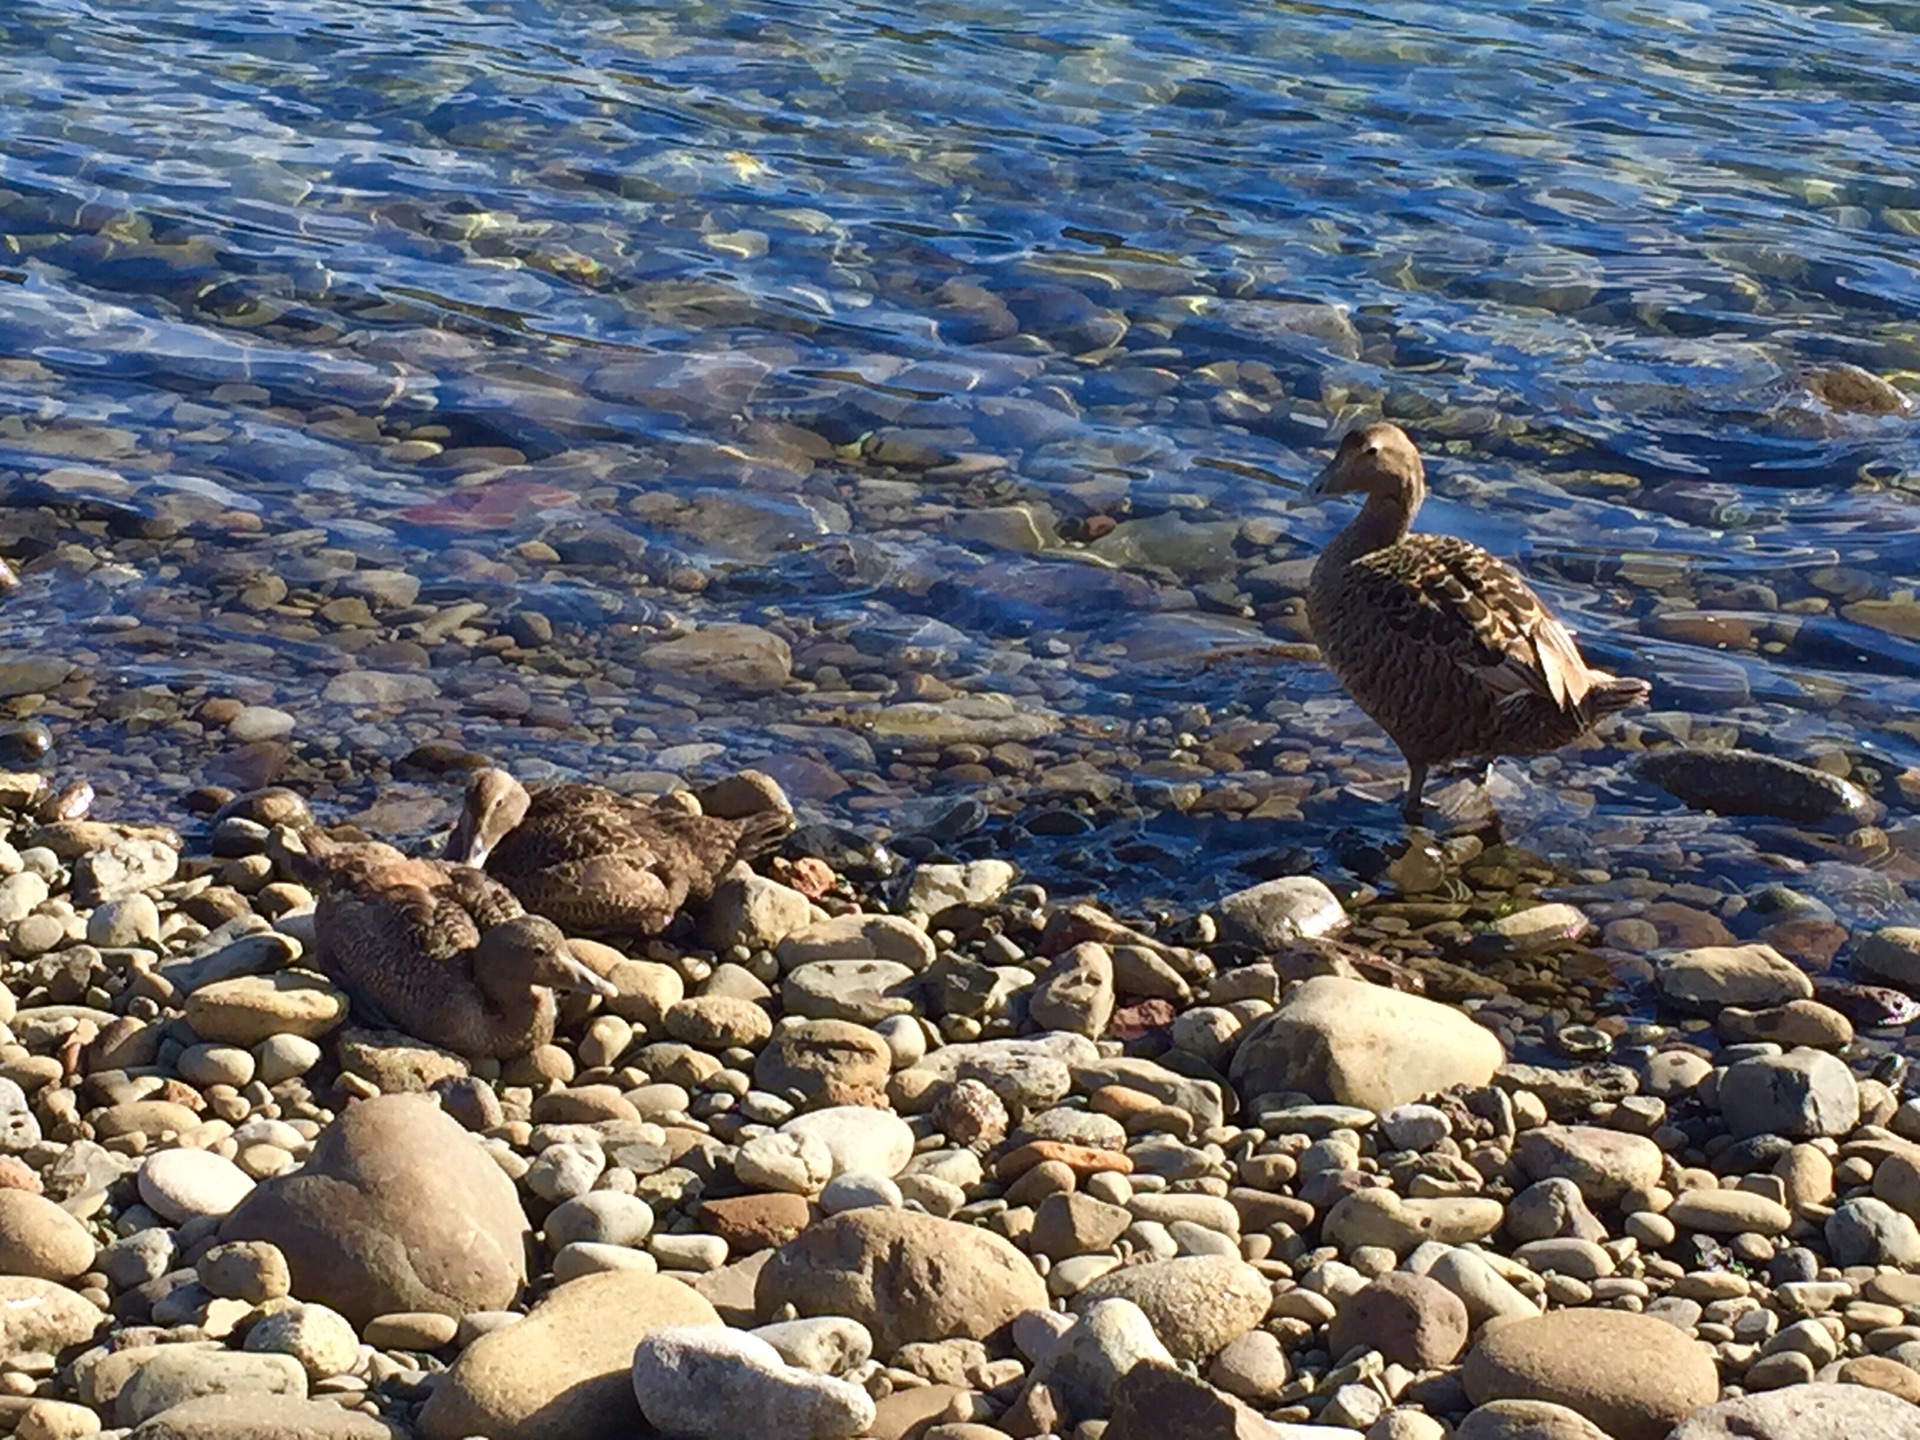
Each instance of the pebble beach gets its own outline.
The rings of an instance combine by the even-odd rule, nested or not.
[[[565,997],[556,1040],[512,1060],[476,1062],[354,1021],[346,996],[309,965],[314,897],[275,870],[269,835],[308,816],[293,790],[205,791],[179,828],[68,817],[78,799],[20,772],[5,778],[6,1044],[2,1050],[0,1418],[19,1436],[628,1437],[638,1434],[959,1440],[1151,1433],[1275,1440],[1890,1435],[1920,1432],[1920,1099],[1904,1099],[1901,991],[1816,981],[1772,944],[1711,935],[1647,950],[1651,1015],[1625,1012],[1603,959],[1653,919],[1596,921],[1569,901],[1513,898],[1556,877],[1467,831],[1409,846],[1395,887],[1340,892],[1306,874],[1258,883],[1173,926],[1050,897],[1001,859],[911,864],[883,894],[792,842],[757,871],[738,866],[694,920],[631,953],[582,939],[572,947],[618,993]],[[786,798],[751,771],[686,794],[714,814]],[[1920,931],[1890,926],[1864,944],[1872,967],[1912,984]],[[1501,899],[1463,898],[1502,867]]]
[[[0,14],[0,1435],[74,1440],[1920,1440],[1920,581],[1911,545],[1920,474],[1920,209],[1910,195],[1920,43],[1898,7],[1310,6],[895,4],[296,0],[243,14],[215,0],[19,0]],[[793,830],[652,941],[569,944],[610,993],[561,995],[553,1042],[478,1061],[375,1024],[320,967],[315,901],[280,842],[307,827],[441,857],[471,774],[495,764],[531,784],[583,780],[723,819],[790,811]],[[1344,431],[1385,418],[1418,443],[1433,491],[1418,523],[1512,558],[1599,665],[1652,683],[1651,700],[1560,751],[1434,778],[1423,824],[1400,822],[1401,758],[1320,663],[1304,613],[1310,568],[1347,513],[1292,503]]]

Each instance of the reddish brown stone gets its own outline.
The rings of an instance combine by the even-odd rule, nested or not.
[[[807,856],[796,860],[793,864],[791,876],[788,883],[795,889],[810,899],[817,900],[829,893],[837,883],[838,877],[826,862],[815,857]]]
[[[20,1158],[10,1155],[0,1155],[0,1188],[20,1190],[37,1195],[43,1193],[43,1184],[39,1176]]]
[[[727,1241],[731,1253],[737,1256],[777,1248],[798,1236],[812,1220],[812,1209],[805,1197],[784,1193],[757,1193],[742,1196],[706,1201],[701,1208],[701,1217],[707,1229]]]
[[[1648,906],[1641,917],[1657,927],[1661,947],[1683,948],[1730,945],[1740,943],[1720,919],[1711,913],[1673,901],[1661,901]]]
[[[1014,1180],[1043,1162],[1055,1161],[1063,1164],[1080,1176],[1106,1171],[1129,1175],[1133,1168],[1132,1160],[1122,1152],[1098,1149],[1058,1141],[1036,1140],[1021,1146],[1002,1157],[996,1166],[996,1177],[1004,1182]]]
[[[970,1393],[963,1387],[939,1383],[898,1389],[876,1403],[876,1417],[865,1432],[875,1440],[916,1440],[928,1429],[944,1420],[957,1399]]]
[[[204,1111],[206,1102],[198,1090],[182,1081],[170,1078],[165,1083],[157,1098],[175,1104],[183,1106],[198,1113]]]
[[[1114,1407],[1104,1440],[1265,1440],[1273,1434],[1272,1426],[1249,1406],[1206,1383],[1159,1362],[1146,1361],[1132,1367],[1116,1388]]]
[[[1095,1112],[1125,1122],[1132,1116],[1164,1108],[1164,1102],[1149,1093],[1122,1085],[1110,1085],[1098,1088],[1089,1095],[1089,1108]]]
[[[1834,921],[1816,918],[1802,918],[1778,922],[1761,931],[1757,938],[1773,947],[1805,970],[1822,974],[1829,969],[1835,957],[1848,938],[1847,929]]]
[[[1111,1017],[1105,1032],[1108,1037],[1124,1041],[1137,1040],[1171,1026],[1178,1012],[1171,1001],[1160,997],[1134,1001],[1116,1008]]]

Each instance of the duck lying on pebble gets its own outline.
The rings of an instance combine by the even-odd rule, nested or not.
[[[578,933],[619,939],[658,936],[687,902],[709,899],[718,880],[738,861],[751,859],[776,845],[792,827],[792,814],[783,810],[767,810],[736,820],[697,814],[590,784],[570,783],[528,789],[505,770],[490,767],[476,772],[469,786],[465,809],[448,842],[447,857],[480,867],[508,888],[526,908]]]
[[[510,1058],[551,1042],[556,1024],[555,990],[575,990],[613,996],[614,987],[574,957],[559,926],[527,912],[506,888],[471,866],[411,858],[386,844],[336,842],[315,829],[299,834],[300,853],[285,849],[289,869],[317,892],[315,964],[347,994],[361,1022],[403,1032],[468,1058]]]
[[[1424,467],[1415,445],[1399,427],[1382,422],[1351,432],[1306,493],[1308,499],[1352,493],[1366,496],[1361,512],[1325,549],[1311,573],[1306,600],[1309,622],[1323,658],[1358,706],[1388,733],[1411,767],[1402,813],[1417,822],[1429,768],[1447,762],[1549,752],[1582,736],[1608,714],[1645,702],[1649,683],[1591,668],[1571,636],[1513,567],[1459,537],[1408,533],[1426,493]]]

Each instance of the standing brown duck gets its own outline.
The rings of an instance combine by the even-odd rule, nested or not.
[[[1307,493],[1308,498],[1354,493],[1366,496],[1361,513],[1327,546],[1311,573],[1307,597],[1308,619],[1323,658],[1361,710],[1385,730],[1411,767],[1403,813],[1417,821],[1429,768],[1453,761],[1547,752],[1577,739],[1606,715],[1645,702],[1651,687],[1641,679],[1618,677],[1587,665],[1570,634],[1512,567],[1479,547],[1456,537],[1408,533],[1427,490],[1418,449],[1399,427],[1384,422],[1350,433]]]
[[[640,939],[660,934],[688,901],[705,901],[727,869],[772,847],[792,826],[792,816],[784,811],[763,812],[737,820],[694,814],[589,784],[567,783],[529,790],[504,770],[488,767],[472,777],[463,814],[448,841],[447,856],[481,866],[531,910],[577,933]]]
[[[614,987],[572,956],[562,931],[548,919],[529,915],[507,889],[473,867],[414,859],[383,843],[337,843],[315,830],[300,835],[301,853],[283,849],[290,870],[317,890],[315,965],[345,991],[362,1023],[399,1030],[465,1057],[511,1058],[552,1041],[556,1019],[555,990],[580,990],[611,996]]]

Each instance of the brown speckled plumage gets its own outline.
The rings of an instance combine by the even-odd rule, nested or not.
[[[555,921],[574,933],[640,939],[661,933],[685,904],[707,900],[720,877],[738,860],[749,859],[776,844],[793,823],[786,812],[766,812],[737,820],[702,815],[588,784],[558,784],[529,791],[503,770],[478,771],[471,783],[464,812],[448,844],[448,856],[480,863],[530,910]]]
[[[1640,679],[1621,678],[1587,666],[1571,636],[1514,569],[1478,546],[1454,537],[1407,533],[1425,495],[1424,470],[1416,448],[1400,428],[1380,423],[1349,434],[1310,494],[1364,493],[1363,511],[1327,547],[1313,569],[1307,596],[1308,619],[1322,656],[1359,707],[1386,731],[1410,764],[1405,813],[1416,819],[1428,769],[1446,762],[1551,751],[1581,736],[1607,714],[1645,701],[1650,687]]]
[[[315,964],[348,994],[357,1018],[370,1025],[398,1030],[467,1057],[512,1057],[549,1042],[555,1031],[555,987],[611,994],[613,988],[574,958],[560,929],[550,921],[529,915],[506,888],[473,867],[413,859],[382,843],[339,844],[311,831],[301,837],[304,853],[291,868],[317,891]]]

